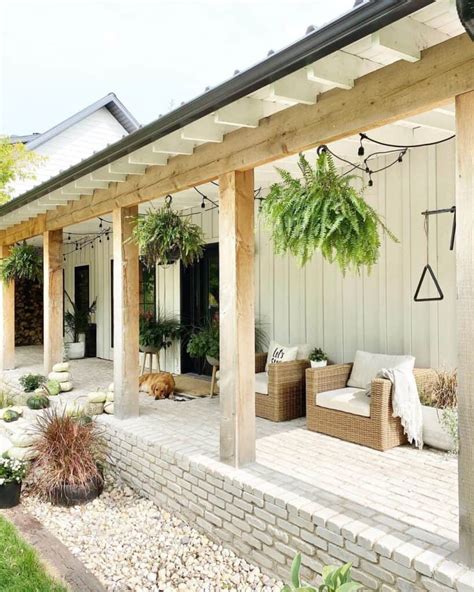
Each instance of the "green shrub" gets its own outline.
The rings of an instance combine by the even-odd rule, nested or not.
[[[34,392],[38,388],[43,385],[46,381],[46,377],[42,375],[38,374],[27,374],[20,377],[19,381],[25,392]]]

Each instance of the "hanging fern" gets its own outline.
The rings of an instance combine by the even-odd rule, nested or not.
[[[320,250],[324,258],[331,262],[336,262],[344,273],[348,270],[360,271],[362,266],[370,268],[378,261],[380,244],[380,231],[385,232],[392,240],[399,242],[385,225],[377,213],[350,183],[353,177],[339,175],[330,154],[323,150],[318,156],[314,169],[302,153],[298,163],[303,178],[294,178],[288,171],[277,169],[283,181],[271,185],[270,191],[262,205],[262,211],[266,224],[271,232],[275,253],[280,254],[289,253],[297,257],[302,265],[306,264],[312,257],[316,250]]]
[[[178,259],[186,266],[198,260],[202,257],[205,242],[202,229],[197,225],[191,222],[189,218],[181,216],[168,205],[155,210],[149,210],[145,215],[138,218],[133,231],[133,239],[139,247],[141,257],[147,266],[164,265],[172,263]]]
[[[15,280],[29,280],[41,282],[43,274],[43,264],[40,249],[23,241],[22,244],[13,246],[8,256],[0,261],[0,277],[3,282],[8,283]]]

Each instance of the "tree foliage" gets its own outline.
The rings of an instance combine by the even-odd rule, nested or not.
[[[370,268],[378,261],[380,245],[380,232],[386,232],[391,239],[398,242],[396,238],[385,225],[379,215],[364,199],[352,184],[353,176],[340,176],[330,154],[323,150],[318,156],[314,169],[302,153],[298,162],[303,178],[295,178],[287,171],[277,168],[282,180],[272,185],[269,193],[262,205],[262,213],[272,236],[275,252],[279,254],[289,253],[297,257],[302,265],[306,264],[312,257],[316,250],[320,250],[324,258],[331,262],[336,262],[344,273],[348,270],[360,271],[363,266]]]
[[[45,161],[43,157],[27,149],[23,143],[12,143],[8,137],[0,136],[0,205],[10,200],[12,196],[12,184],[16,181],[36,178],[35,171],[38,165]]]

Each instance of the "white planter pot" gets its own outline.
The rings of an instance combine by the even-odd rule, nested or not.
[[[310,360],[311,366],[313,368],[319,368],[327,366],[327,360],[317,361]]]
[[[455,444],[452,438],[443,427],[441,421],[443,411],[437,408],[426,406],[422,406],[423,426],[423,438],[424,444],[440,450],[449,451],[454,449]]]
[[[65,344],[66,352],[69,359],[79,359],[84,358],[85,352],[85,342],[71,342]]]

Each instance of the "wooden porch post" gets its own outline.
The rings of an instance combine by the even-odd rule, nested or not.
[[[474,566],[474,459],[474,91],[456,96],[456,140],[457,160],[456,183],[457,230],[456,243],[458,358],[458,405],[460,446],[459,457],[459,504],[460,516],[459,529],[460,559],[470,566]]]
[[[43,249],[44,319],[44,371],[47,375],[52,369],[53,364],[63,361],[63,280],[62,257],[63,231],[61,230],[47,231],[43,233]]]
[[[120,419],[124,419],[138,416],[139,410],[138,382],[139,376],[139,257],[138,246],[129,240],[132,232],[132,219],[138,215],[138,205],[127,208],[114,208],[113,213],[113,230],[114,308],[113,312],[114,330],[114,415]]]
[[[220,404],[221,408],[220,451],[221,460],[239,467],[255,460],[255,341],[254,328],[255,324],[254,299],[254,177],[253,170],[243,172],[235,171],[219,177],[220,197],[219,211],[220,277]]]
[[[0,371],[13,369],[15,364],[15,285],[13,281],[10,283],[0,283],[0,307],[1,313],[0,336]],[[11,247],[4,245],[0,245],[0,260],[8,255]]]

